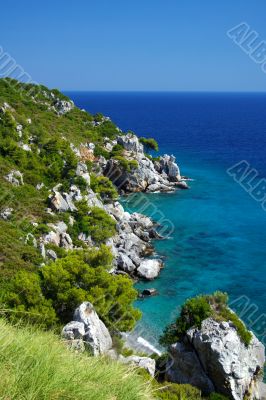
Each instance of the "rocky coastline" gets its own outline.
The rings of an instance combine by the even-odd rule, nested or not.
[[[134,133],[123,134],[119,128],[115,127],[115,134],[104,137],[101,146],[91,140],[73,144],[61,134],[59,151],[52,142],[52,149],[56,154],[55,159],[63,168],[70,164],[71,178],[47,187],[44,181],[38,181],[33,188],[34,194],[45,193],[46,209],[41,212],[52,221],[44,224],[31,220],[23,243],[29,245],[41,255],[42,262],[38,265],[40,269],[60,258],[60,251],[69,252],[77,252],[90,249],[99,249],[102,245],[111,250],[113,262],[106,276],[126,275],[134,281],[140,279],[151,281],[159,276],[161,270],[164,266],[161,258],[154,255],[152,241],[165,239],[154,220],[138,212],[130,213],[125,210],[116,194],[129,196],[135,193],[168,193],[189,188],[187,178],[182,176],[174,155],[165,155],[154,158],[145,153],[145,146]],[[261,400],[265,398],[265,389],[262,380],[265,351],[264,347],[252,333],[248,331],[249,343],[244,343],[240,336],[235,322],[228,319],[217,320],[208,316],[202,320],[200,326],[189,326],[181,339],[174,342],[169,346],[164,377],[168,381],[180,384],[190,384],[199,388],[205,396],[216,391],[233,400],[242,400],[246,398]],[[158,358],[162,355],[142,338],[142,348],[147,349],[149,354],[156,353],[157,358],[134,354],[124,355],[117,351],[112,334],[95,310],[95,304],[84,300],[74,311],[72,320],[63,327],[62,336],[68,347],[75,351],[89,350],[92,356],[107,356],[118,361],[145,369],[152,378],[158,372]],[[35,136],[28,133],[33,120],[33,115],[22,122],[13,117],[14,109],[5,101],[0,110],[0,119],[7,120],[8,128],[12,127],[17,146],[24,154],[42,154],[43,144],[39,145]],[[42,91],[41,108],[60,119],[75,111],[74,103],[49,91]],[[87,225],[78,223],[80,204],[83,211],[81,218],[90,218],[93,209],[108,224],[114,228],[114,233],[100,242],[88,232]],[[30,175],[17,169],[8,167],[3,177],[4,183],[14,189],[26,187]],[[84,113],[86,119],[84,124],[92,130],[112,123],[107,116],[86,116],[84,111],[76,110],[80,119]],[[11,221],[15,210],[9,204],[1,210],[0,217],[3,222]],[[91,187],[101,180],[101,193]],[[146,295],[156,295],[155,291],[151,289]],[[116,332],[125,339],[126,333]],[[50,151],[49,146],[45,157]]]

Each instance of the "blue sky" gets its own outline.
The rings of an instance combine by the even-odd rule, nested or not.
[[[258,33],[261,40],[266,40],[266,0],[106,0],[81,0],[77,1],[47,0],[42,2],[14,0],[1,4],[0,46],[15,59],[34,80],[49,86],[67,90],[111,90],[176,91],[266,91],[266,74],[262,72],[260,66],[251,60],[226,34],[229,29],[245,21]]]

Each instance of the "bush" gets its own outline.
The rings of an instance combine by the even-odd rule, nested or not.
[[[133,171],[133,170],[138,168],[139,165],[138,164],[137,160],[129,160],[121,156],[115,156],[114,159],[118,161],[120,166],[126,171]]]
[[[95,307],[101,318],[112,331],[118,330],[127,331],[133,328],[136,322],[140,317],[140,312],[132,307],[132,303],[137,299],[137,292],[133,287],[132,281],[128,278],[120,275],[116,276],[108,273],[105,266],[99,265],[95,262],[95,254],[91,255],[87,254],[87,258],[79,253],[74,253],[45,266],[41,271],[42,275],[43,288],[45,296],[51,300],[54,308],[60,320],[64,323],[69,322],[72,318],[75,308],[85,301],[90,301]],[[93,260],[94,265],[93,267],[84,261],[84,257],[88,261]],[[100,256],[99,260],[104,259]]]
[[[14,327],[0,319],[0,344],[1,348],[0,369],[0,377],[1,381],[0,394],[0,399],[13,399],[22,400],[26,399],[37,400],[67,400],[71,399],[80,400],[105,400],[109,399],[124,400],[152,400],[150,385],[144,379],[138,375],[136,370],[105,358],[89,357],[84,354],[76,354],[66,349],[65,345],[54,334],[41,332],[31,328]]]
[[[161,386],[161,390],[160,388],[156,390],[155,394],[155,398],[163,400],[200,400],[202,399],[200,390],[190,385],[186,384],[171,384],[165,383],[165,385]]]
[[[158,151],[159,149],[159,148],[158,144],[156,140],[152,138],[147,138],[141,137],[140,140],[140,142],[145,146],[143,147],[147,150],[151,150]]]
[[[234,325],[240,338],[245,345],[248,346],[251,340],[252,336],[238,316],[228,308],[228,298],[227,294],[220,292],[216,292],[212,295],[198,296],[194,298],[187,300],[182,307],[180,315],[177,319],[176,322],[166,327],[164,332],[160,339],[160,343],[166,346],[181,340],[185,334],[187,330],[193,327],[201,328],[201,323],[206,319],[210,317],[218,321],[231,321]]]
[[[116,223],[114,219],[102,209],[98,207],[92,207],[89,212],[89,215],[82,217],[80,221],[79,226],[80,231],[91,237],[93,241],[97,244],[104,242],[108,239],[115,235],[116,231]]]
[[[101,176],[97,176],[93,174],[91,176],[91,187],[94,192],[99,194],[102,199],[102,200],[106,201],[115,200],[118,198],[118,193],[112,182],[107,177]]]
[[[218,393],[214,392],[210,394],[209,399],[210,400],[229,400],[228,398]]]
[[[47,300],[43,295],[41,288],[41,284],[39,276],[35,273],[21,270],[16,273],[9,283],[5,294],[2,299],[2,303],[4,303],[6,307],[6,315],[8,315],[9,319],[13,321],[17,321],[22,320],[37,324],[45,328],[55,326],[57,319],[54,309],[53,309],[51,300]]]
[[[165,330],[163,335],[160,339],[160,343],[164,345],[169,345],[178,341],[182,339],[188,329],[192,327],[196,327],[200,328],[203,320],[211,316],[212,312],[211,307],[208,300],[205,296],[199,296],[192,299],[187,300],[185,304],[182,306],[181,313],[174,324],[169,325]]]

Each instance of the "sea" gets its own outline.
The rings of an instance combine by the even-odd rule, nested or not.
[[[138,202],[135,195],[122,199],[125,209],[138,212],[142,203],[146,201],[151,205],[144,211],[156,218],[159,224],[165,220],[170,227],[165,239],[154,241],[155,252],[164,260],[164,267],[159,278],[151,282],[140,282],[135,286],[140,290],[147,288],[154,288],[158,290],[158,296],[138,300],[135,305],[144,313],[137,327],[144,338],[156,344],[164,328],[176,318],[185,300],[198,294],[209,294],[219,290],[228,293],[231,307],[238,312],[249,328],[255,332],[261,341],[266,342],[266,207],[263,203],[266,173],[266,93],[217,93],[95,92],[73,92],[67,93],[74,101],[76,105],[92,113],[100,112],[108,116],[124,131],[132,131],[141,136],[156,138],[159,144],[159,155],[168,154],[174,155],[183,175],[193,179],[189,182],[190,190],[179,190],[170,194],[141,194],[142,200]]]

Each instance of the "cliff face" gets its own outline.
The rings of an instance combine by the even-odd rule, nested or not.
[[[170,348],[170,353],[171,357],[168,364],[167,377],[170,381],[180,383],[189,383],[198,387],[205,393],[209,393],[215,391],[223,394],[231,399],[237,400],[241,400],[247,395],[254,399],[261,399],[260,388],[260,383],[262,379],[265,360],[265,350],[263,345],[252,333],[252,338],[250,343],[247,347],[241,340],[233,324],[229,322],[218,322],[210,318],[203,321],[200,329],[193,328],[188,331],[183,341],[173,344]]]

